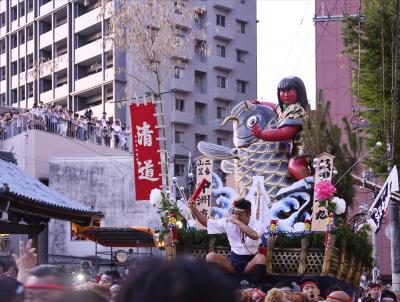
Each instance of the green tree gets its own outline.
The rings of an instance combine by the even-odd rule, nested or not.
[[[347,119],[343,117],[344,129],[346,135],[345,139],[347,143],[342,143],[341,129],[331,121],[329,112],[330,110],[330,102],[319,101],[315,111],[310,112],[303,127],[303,137],[308,151],[310,152],[311,158],[317,157],[320,153],[325,152],[329,153],[335,156],[334,165],[337,172],[333,179],[334,185],[358,159],[361,155],[363,143],[363,139],[351,130],[351,126]],[[352,204],[352,200],[354,196],[354,182],[349,171],[336,185],[337,191],[337,195],[343,198],[349,206]]]
[[[351,17],[346,18],[342,24],[343,41],[345,46],[345,54],[349,56],[353,63],[353,94],[358,97],[358,102],[362,107],[374,110],[360,112],[358,118],[361,124],[365,121],[374,126],[362,128],[367,134],[366,145],[371,149],[379,140],[386,146],[390,139],[393,114],[399,109],[391,110],[393,89],[400,86],[400,82],[393,83],[393,73],[394,33],[397,25],[395,16],[396,0],[361,0],[362,19]],[[388,156],[385,148],[376,148],[366,162],[378,175],[387,174]],[[394,164],[400,164],[400,142],[398,134],[400,129],[398,122],[395,127]]]

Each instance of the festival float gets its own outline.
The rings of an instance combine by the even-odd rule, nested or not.
[[[200,212],[209,219],[226,217],[235,199],[241,196],[250,201],[252,205],[251,216],[262,224],[263,230],[259,252],[266,255],[266,275],[289,276],[315,275],[331,277],[358,288],[361,275],[370,271],[373,267],[372,248],[368,240],[371,221],[367,215],[362,219],[347,219],[346,210],[346,201],[336,194],[336,185],[344,175],[339,175],[335,168],[335,156],[327,151],[311,156],[304,141],[302,127],[308,113],[308,102],[303,82],[298,77],[289,77],[282,80],[278,89],[279,104],[263,103],[256,101],[242,101],[235,106],[222,124],[232,123],[234,148],[229,148],[207,142],[200,142],[197,149],[204,155],[196,160],[195,192],[188,192],[187,188],[180,186],[175,177],[172,184],[179,193],[180,199],[171,198],[169,190],[152,189],[150,199],[151,203],[160,209],[162,226],[154,235],[155,245],[165,251],[167,257],[174,258],[187,253],[204,258],[209,251],[226,254],[230,251],[228,241],[223,235],[209,236],[206,231],[194,218],[188,206],[190,202],[195,202]],[[296,90],[295,101],[287,105],[279,94],[279,88],[289,87]],[[230,185],[224,185],[220,176],[212,169],[217,163],[230,181]]]

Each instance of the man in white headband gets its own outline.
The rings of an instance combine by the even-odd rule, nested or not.
[[[226,233],[231,247],[229,258],[225,257],[224,255],[213,252],[209,253],[206,257],[206,261],[215,263],[225,271],[231,273],[253,273],[253,283],[256,285],[262,281],[266,269],[265,265],[266,261],[265,255],[257,253],[260,242],[261,228],[257,220],[251,218],[251,202],[243,198],[233,201],[233,212],[228,218],[212,219],[208,219],[201,214],[193,201],[190,205],[193,214],[202,225],[206,226],[209,234],[217,234]]]

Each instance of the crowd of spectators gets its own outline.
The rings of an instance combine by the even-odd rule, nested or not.
[[[34,302],[44,301],[51,302],[153,302],[288,302],[350,302],[355,301],[353,296],[335,284],[322,292],[316,279],[306,276],[298,284],[286,278],[273,285],[261,282],[256,288],[245,281],[241,283],[242,288],[238,288],[217,266],[191,258],[182,257],[173,261],[154,259],[148,262],[138,263],[134,271],[129,272],[122,276],[116,270],[106,271],[95,277],[90,276],[77,278],[77,275],[68,274],[64,268],[52,265],[37,265],[37,256],[30,239],[26,245],[20,242],[19,255],[12,254],[17,270],[2,271],[0,266],[0,302],[15,302],[19,301]],[[382,289],[381,285],[375,283],[370,285],[358,301],[367,302],[397,302],[397,297],[390,289]]]
[[[22,109],[18,111],[14,108],[0,116],[0,140],[4,140],[14,136],[28,129],[35,129],[49,132],[70,138],[74,138],[83,141],[87,141],[95,144],[108,146],[124,150],[128,150],[128,146],[127,142],[130,136],[130,129],[118,119],[112,122],[107,115],[104,111],[101,118],[94,117],[91,109],[87,109],[84,115],[80,115],[59,105],[58,106],[50,105],[45,105],[41,102],[30,110]]]

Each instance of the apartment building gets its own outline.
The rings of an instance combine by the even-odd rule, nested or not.
[[[116,79],[115,75],[113,50],[112,45],[103,39],[109,16],[99,17],[99,9],[97,1],[39,0],[1,0],[0,8],[0,103],[4,105],[15,106],[23,108],[32,108],[33,104],[40,101],[65,106],[75,111],[81,111],[91,106],[94,113],[100,116],[102,111],[107,111],[112,117],[119,114],[114,103],[109,102],[115,99],[114,95]],[[112,1],[108,12],[112,13]]]
[[[119,1],[110,1],[105,15],[100,17],[100,8],[97,0],[0,0],[0,104],[25,108],[31,108],[35,102],[53,103],[65,106],[74,111],[82,112],[91,106],[95,116],[100,116],[104,110],[109,116],[129,122],[128,112],[123,103],[117,101],[123,98],[127,86],[140,89],[134,81],[116,70],[134,70],[133,66],[129,66],[129,55],[117,49],[104,38],[107,33],[109,18]],[[187,62],[174,67],[174,71],[164,90],[173,92],[165,96],[167,133],[171,154],[176,154],[176,174],[183,172],[185,159],[179,163],[179,158],[186,158],[190,149],[195,153],[197,141],[206,140],[226,146],[231,144],[232,134],[231,125],[219,128],[219,124],[239,100],[256,98],[256,1],[244,0],[191,1],[191,5],[198,6],[204,12],[190,22],[179,24],[183,35],[201,30],[205,31],[206,36],[200,35],[193,46]],[[209,50],[206,54],[203,50],[205,44]]]
[[[170,81],[165,84],[162,91],[172,91],[162,96],[165,106],[168,144],[175,163],[175,175],[182,175],[187,165],[187,157],[190,149],[193,156],[199,155],[196,147],[199,141],[206,140],[223,146],[232,147],[232,124],[220,127],[222,120],[239,101],[247,99],[255,99],[257,88],[256,78],[257,54],[256,40],[257,36],[256,23],[256,1],[246,0],[215,0],[201,1],[192,1],[197,11],[201,11],[191,23],[186,22],[178,25],[182,36],[192,34],[195,38],[194,45],[188,49],[192,52],[187,61],[175,66]],[[138,86],[133,79],[127,78],[128,85]],[[137,91],[145,93],[145,89],[138,87]]]

